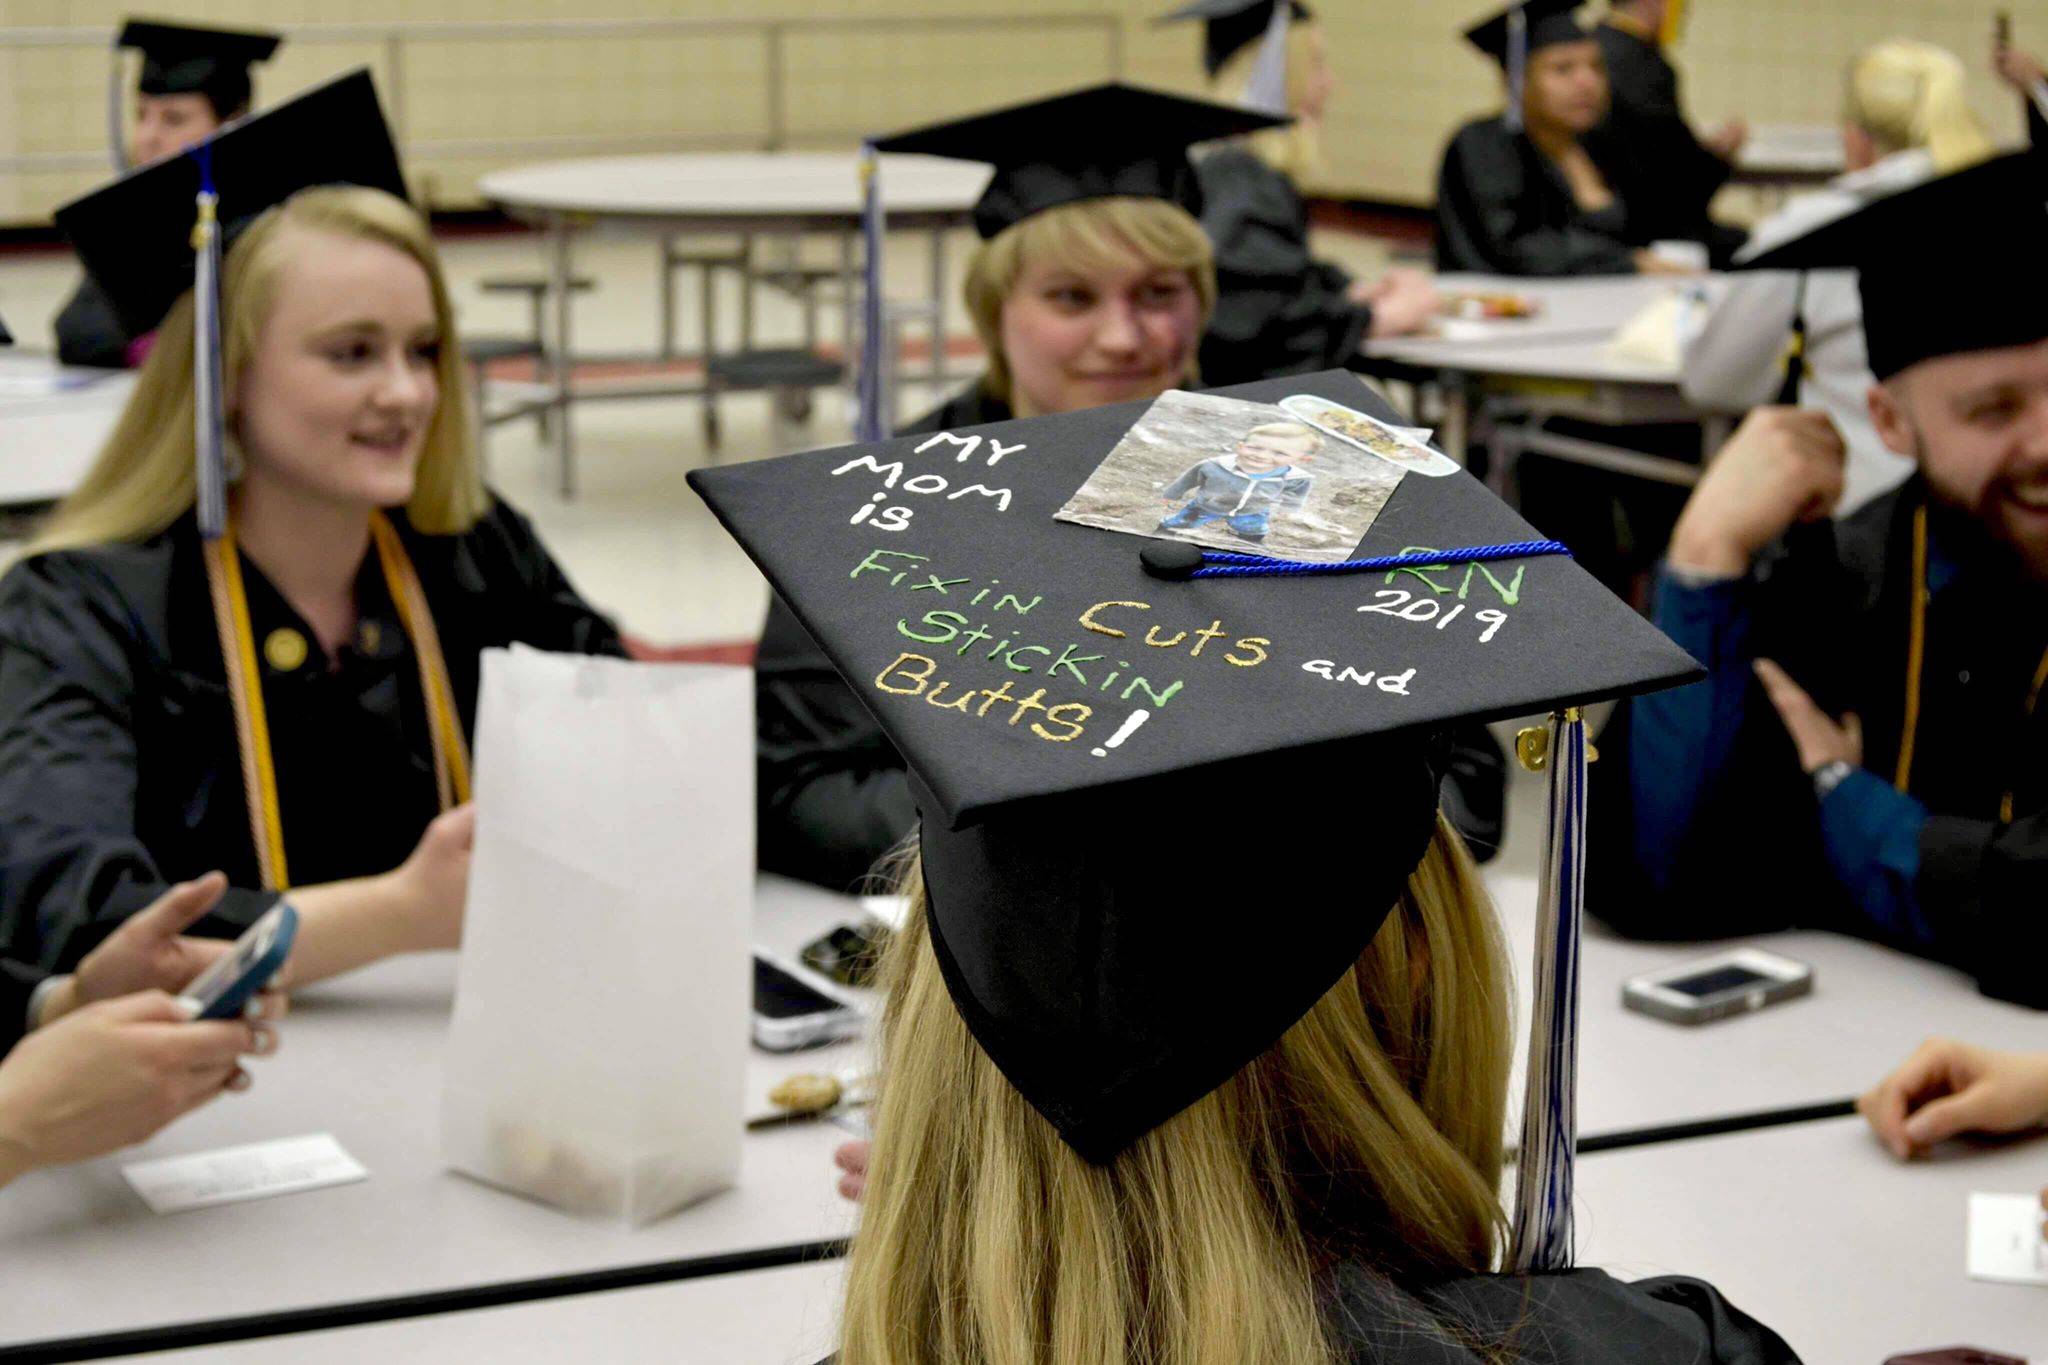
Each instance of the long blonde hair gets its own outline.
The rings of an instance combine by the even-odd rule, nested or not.
[[[911,919],[885,960],[884,1065],[862,1225],[851,1256],[840,1359],[844,1365],[1121,1365],[1300,1365],[1339,1358],[1316,1309],[1315,1274],[1342,1261],[1394,1278],[1486,1271],[1495,1262],[1505,1222],[1498,1196],[1510,1044],[1507,972],[1499,932],[1477,872],[1458,837],[1443,821],[1385,925],[1343,979],[1271,1048],[1214,1091],[1099,1167],[1078,1157],[1002,1075],[971,1036],[944,985],[929,939],[921,880],[910,875]]]
[[[1218,298],[1213,250],[1199,223],[1180,206],[1159,198],[1122,196],[1078,201],[1038,212],[984,242],[969,262],[964,289],[966,308],[988,356],[983,388],[1005,403],[1012,399],[1012,378],[1001,340],[1001,311],[1028,262],[1047,260],[1082,272],[1123,269],[1133,257],[1153,268],[1184,270],[1192,281],[1201,310],[1197,335],[1206,329]],[[1197,383],[1199,377],[1191,347],[1186,383]]]
[[[295,238],[316,232],[369,240],[392,246],[418,262],[429,279],[440,335],[438,370],[439,401],[426,433],[408,516],[414,528],[427,533],[459,533],[474,525],[489,503],[480,478],[468,386],[451,303],[427,223],[407,203],[378,189],[338,185],[304,190],[260,216],[236,239],[223,264],[223,387],[233,395],[257,344]],[[195,504],[193,295],[188,289],[166,316],[122,414],[82,485],[60,504],[29,547],[30,554],[56,549],[145,539],[164,530]]]
[[[1994,151],[1991,139],[1969,106],[1965,95],[1966,69],[1960,59],[1939,46],[1910,39],[1891,39],[1868,48],[1851,63],[1846,83],[1845,118],[1870,135],[1882,155],[1924,147],[1932,157],[1937,173],[1946,174],[1985,159]]]
[[[1294,182],[1297,187],[1311,186],[1325,177],[1327,168],[1319,124],[1300,118],[1315,65],[1329,61],[1321,30],[1314,20],[1296,19],[1290,23],[1287,38],[1287,113],[1296,116],[1294,123],[1249,134],[1241,140],[1253,155]],[[1245,98],[1264,39],[1246,45],[1222,65],[1210,84],[1212,95],[1219,101],[1236,104]]]

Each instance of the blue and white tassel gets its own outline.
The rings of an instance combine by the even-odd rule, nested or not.
[[[876,443],[888,437],[885,373],[882,266],[884,251],[884,225],[878,155],[872,144],[862,144],[859,166],[862,192],[861,232],[863,256],[854,438],[857,443]]]
[[[1524,125],[1524,102],[1529,49],[1527,16],[1524,8],[1519,4],[1507,15],[1508,37],[1506,57],[1508,92],[1505,122],[1509,133],[1521,133]]]
[[[1506,1269],[1515,1274],[1566,1269],[1573,1263],[1573,1203],[1577,1083],[1580,955],[1584,890],[1586,744],[1583,716],[1574,708],[1550,718],[1546,763],[1549,780],[1547,835],[1539,903],[1529,1057],[1512,1229]]]
[[[194,362],[196,514],[200,533],[207,540],[217,539],[224,533],[226,517],[226,465],[220,313],[220,282],[222,255],[217,209],[218,200],[212,173],[212,144],[208,142],[194,151],[200,173],[196,220],[191,239],[195,255],[194,311]]]

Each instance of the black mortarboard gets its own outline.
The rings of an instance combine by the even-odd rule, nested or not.
[[[54,217],[105,294],[129,336],[153,330],[194,279],[193,219],[203,157],[209,155],[219,196],[218,217],[231,236],[237,226],[306,187],[341,183],[371,186],[405,198],[403,172],[368,71],[347,74],[251,118],[228,126],[204,144],[132,172],[59,209]]]
[[[1857,271],[1871,372],[1882,381],[1922,361],[1956,353],[2028,344],[2048,338],[2048,173],[2033,153],[2015,152],[1893,194],[1797,238],[1736,262],[1736,269],[1802,271],[1851,268]]]
[[[115,47],[140,49],[143,65],[137,87],[145,95],[196,93],[207,95],[221,118],[230,117],[248,105],[251,97],[250,66],[270,59],[283,39],[276,33],[211,29],[151,21],[129,20],[117,36]]]
[[[1101,1162],[1212,1089],[1270,1045],[1337,981],[1377,931],[1428,843],[1436,806],[1431,736],[1450,722],[1527,714],[1679,683],[1699,676],[1694,662],[1566,557],[1409,573],[1168,581],[1141,568],[1140,549],[1168,543],[1054,519],[1148,408],[1134,403],[690,473],[692,482],[905,755],[924,817],[922,850],[935,946],[953,998],[988,1056],[1081,1155]],[[1532,530],[1473,477],[1403,477],[1357,549],[1361,555],[1535,541]],[[1303,392],[1395,420],[1355,376],[1331,372],[1220,391],[1264,405]],[[1150,486],[1132,497],[1162,515]]]
[[[1240,51],[1258,41],[1266,34],[1278,0],[1195,0],[1159,18],[1159,25],[1200,19],[1205,24],[1203,61],[1206,73],[1212,78]],[[1298,0],[1292,0],[1290,10],[1293,21],[1301,21],[1313,17],[1312,11]]]
[[[1504,66],[1510,65],[1511,37],[1515,15],[1519,11],[1525,27],[1527,53],[1560,43],[1586,40],[1591,36],[1580,23],[1576,13],[1584,0],[1529,0],[1511,6],[1465,31],[1465,39]]]
[[[975,227],[984,239],[1037,213],[1072,202],[1113,196],[1160,197],[1199,215],[1202,197],[1186,149],[1196,144],[1276,126],[1287,120],[1240,108],[1117,83],[1110,83],[873,140],[870,145],[880,152],[919,153],[993,164],[996,173],[974,210]]]

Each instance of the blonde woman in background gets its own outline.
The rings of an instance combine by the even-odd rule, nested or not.
[[[1041,154],[1062,165],[1027,185],[1012,184],[1000,170],[975,214],[982,242],[968,264],[965,306],[986,354],[983,373],[966,389],[898,432],[929,433],[1156,397],[1170,388],[1200,385],[1197,346],[1217,301],[1211,247],[1193,213],[1200,194],[1183,152],[1117,151],[1112,131],[1146,121],[1193,142],[1275,122],[1234,109],[1111,85],[900,137],[877,145],[1012,164]],[[914,826],[917,814],[900,755],[786,606],[772,597],[756,662],[758,854],[762,868],[842,891],[855,886]]]
[[[157,343],[98,462],[0,585],[0,911],[6,955],[63,970],[175,881],[223,868],[230,886],[195,932],[226,937],[252,924],[288,887],[302,924],[286,975],[300,984],[397,952],[454,946],[460,937],[470,846],[466,737],[474,721],[481,649],[519,641],[558,651],[618,651],[614,628],[578,598],[524,519],[483,489],[449,298],[427,224],[405,201],[379,188],[332,186],[302,190],[256,217],[225,255],[221,360],[229,428],[237,453],[227,538],[204,542],[195,518],[193,299],[188,280],[149,277],[151,266],[190,268],[190,173],[166,161],[75,205],[69,223],[84,255],[115,242],[137,262],[138,277],[105,280],[117,304],[156,297],[167,305]],[[283,109],[217,138],[218,165],[249,167],[308,155],[269,124]],[[322,88],[341,104],[321,124],[383,135],[367,80]]]
[[[1206,383],[1222,385],[1346,366],[1367,339],[1416,332],[1434,316],[1439,299],[1427,273],[1398,267],[1371,281],[1355,279],[1339,265],[1310,255],[1308,213],[1299,187],[1322,177],[1322,123],[1337,87],[1323,28],[1303,5],[1295,4],[1286,37],[1286,110],[1294,122],[1218,146],[1197,160],[1203,199],[1201,222],[1215,249],[1219,300],[1199,353]],[[1204,61],[1216,99],[1246,102],[1277,0],[1205,0],[1169,17],[1205,21]]]
[[[1794,201],[1758,226],[1744,257],[1770,250],[1891,194],[1986,159],[1993,150],[1991,139],[1967,104],[1964,63],[1939,46],[1897,38],[1868,48],[1852,62],[1847,75],[1842,136],[1847,172],[1822,190]],[[1885,446],[1871,423],[1866,396],[1872,384],[1863,334],[1861,305],[1854,272],[1832,271],[1808,275],[1803,306],[1807,333],[1804,402],[1829,414],[1847,443],[1846,487],[1835,513],[1844,516],[1904,480],[1914,465]],[[1684,392],[1697,405],[1714,410],[1738,411],[1772,402],[1782,379],[1784,348],[1799,293],[1799,281],[1790,275],[1737,273],[1685,355]]]

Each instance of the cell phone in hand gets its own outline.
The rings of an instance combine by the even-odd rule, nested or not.
[[[282,899],[238,939],[232,948],[187,985],[180,998],[197,1005],[196,1019],[229,1019],[241,1016],[250,1000],[274,978],[289,956],[295,938],[298,921],[297,911]]]

